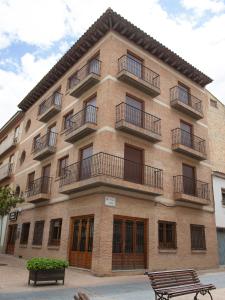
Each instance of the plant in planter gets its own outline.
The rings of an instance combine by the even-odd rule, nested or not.
[[[37,282],[49,281],[53,281],[58,282],[58,280],[62,280],[62,281],[64,285],[65,272],[65,268],[69,267],[68,266],[68,262],[64,260],[59,259],[37,258],[33,258],[29,260],[28,260],[26,265],[28,270],[29,270],[29,274],[28,285],[30,284],[30,281],[33,281],[35,286],[36,284],[37,286]]]

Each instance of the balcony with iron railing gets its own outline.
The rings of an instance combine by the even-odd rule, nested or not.
[[[7,164],[0,165],[0,181],[2,181],[2,180],[10,178],[12,174],[13,168],[13,164],[11,163],[5,163]]]
[[[210,203],[210,199],[209,184],[192,178],[181,175],[179,175],[173,177],[174,187],[174,192],[175,200],[178,201],[192,203],[202,205],[209,205]]]
[[[39,137],[38,139],[34,139],[32,146],[32,149],[33,159],[38,161],[42,160],[51,155],[55,153],[56,151],[57,133],[49,131],[48,133],[43,136]]]
[[[62,98],[62,94],[58,92],[54,92],[49,98],[45,100],[39,105],[38,114],[38,120],[42,122],[48,122],[50,118],[51,118],[61,111]]]
[[[64,170],[63,175],[60,179],[59,192],[65,194],[71,194],[83,190],[87,190],[92,187],[105,186],[120,189],[126,191],[138,192],[144,194],[155,196],[163,194],[163,170],[146,165],[137,163],[120,157],[101,152],[68,166]]]
[[[170,89],[170,103],[172,107],[180,111],[185,113],[198,120],[198,119],[202,119],[204,116],[203,117],[202,101],[196,97],[192,95],[185,89],[180,86],[176,86]]]
[[[158,118],[150,114],[143,111],[123,102],[116,106],[116,129],[129,133],[153,142],[157,142],[161,141],[161,119]]]
[[[94,106],[90,105],[89,105],[71,117],[68,123],[68,127],[66,131],[65,132],[65,141],[71,143],[73,143],[82,138],[92,133],[97,130],[97,114],[98,108]]]
[[[38,203],[38,202],[50,200],[51,194],[52,177],[43,176],[29,183],[26,189],[26,193],[25,193],[27,201],[33,203]]]
[[[69,86],[70,94],[70,95],[75,97],[79,97],[85,92],[100,81],[101,77],[101,61],[97,59],[93,59],[85,65],[80,69],[77,72],[75,76],[73,76],[73,80],[70,80]]]
[[[15,133],[14,132],[10,133],[1,143],[0,141],[0,156],[6,153],[6,152],[11,150],[16,146],[17,142],[17,138],[15,137]]]
[[[153,97],[159,96],[160,92],[160,75],[150,69],[146,67],[141,63],[134,59],[126,55],[124,55],[118,59],[118,73],[117,78],[122,81],[148,94]]]
[[[172,130],[172,149],[177,152],[181,153],[201,161],[206,159],[206,141],[203,139],[184,130],[180,128],[177,128]]]

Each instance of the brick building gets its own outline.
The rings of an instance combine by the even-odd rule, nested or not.
[[[20,103],[19,107],[25,114],[19,150],[19,158],[23,153],[26,158],[16,165],[15,182],[25,194],[26,200],[16,222],[9,222],[18,226],[14,249],[14,254],[26,258],[36,256],[58,257],[68,259],[72,266],[91,270],[92,274],[103,275],[114,274],[122,270],[141,272],[145,269],[163,269],[185,267],[208,268],[217,266],[218,262],[214,209],[211,187],[211,168],[208,162],[210,158],[208,143],[208,98],[205,87],[212,80],[167,48],[149,36],[116,13],[109,9],[100,17]]]

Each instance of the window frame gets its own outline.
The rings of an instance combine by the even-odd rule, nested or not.
[[[49,233],[48,242],[48,246],[59,246],[61,242],[62,223],[62,218],[54,218],[56,219],[52,219],[50,220]],[[58,234],[58,238],[56,239],[53,238],[53,232],[54,232],[53,230],[55,226],[53,225],[57,222],[60,222],[60,225],[57,227],[61,229],[58,230],[57,236]]]
[[[211,107],[218,108],[218,104],[217,100],[211,99],[210,100],[210,105]]]
[[[190,224],[191,243],[191,250],[194,251],[198,250],[202,251],[206,251],[207,250],[206,246],[206,242],[205,227],[204,225],[194,224]],[[194,239],[193,234],[193,229],[199,229],[197,230],[201,229],[201,234],[203,235],[200,237],[204,239],[201,241],[202,245],[202,247],[196,247],[196,245],[193,245],[194,241],[192,240]],[[198,235],[198,239],[199,241],[199,237]]]
[[[66,113],[63,117],[62,124],[62,131],[65,131],[69,129],[69,126],[68,129],[65,125],[66,123],[66,119],[69,115],[71,119],[72,115],[73,117],[74,112],[75,111],[71,110],[70,111]],[[67,121],[68,123],[68,120]]]
[[[31,223],[29,222],[24,222],[26,223],[22,223],[21,233],[20,238],[20,245],[27,245],[28,243],[30,232],[30,227]],[[25,234],[26,239],[24,239],[24,227],[27,225],[29,225],[28,232],[26,232],[26,236]]]
[[[158,248],[164,250],[177,249],[177,223],[172,221],[159,220],[158,223]],[[167,242],[167,230],[166,226],[168,225],[172,225],[172,242]],[[160,241],[160,227],[161,223],[163,226],[163,241]]]
[[[33,238],[32,242],[32,246],[42,246],[43,242],[44,231],[45,221],[43,220],[38,220],[40,221],[35,221],[34,225]],[[40,229],[42,230],[42,231],[40,235],[40,240],[37,241],[37,236],[36,238],[35,234],[40,233]],[[37,224],[42,224],[42,227],[43,228],[38,228]]]
[[[61,162],[62,164],[62,161],[66,159],[67,160],[66,163],[66,167],[65,165],[64,170],[68,165],[69,155],[66,155],[58,159],[57,173],[56,175],[57,177],[61,177],[63,174],[62,170],[61,166],[62,168]]]
[[[221,201],[223,206],[225,206],[225,189],[223,188],[221,188],[221,199],[222,197]],[[223,200],[223,196],[224,194],[224,198]]]

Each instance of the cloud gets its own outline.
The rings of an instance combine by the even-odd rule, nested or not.
[[[225,30],[223,30],[225,22],[224,2],[219,0],[179,0],[185,9],[173,16],[160,5],[160,0],[140,0],[136,2],[130,1],[128,6],[127,1],[115,0],[100,0],[96,1],[88,0],[41,0],[37,1],[23,0],[0,0],[0,7],[1,14],[0,21],[0,46],[7,55],[8,62],[4,59],[0,59],[0,100],[4,105],[0,112],[0,127],[16,110],[16,106],[29,91],[53,65],[62,54],[75,40],[79,36],[85,32],[89,27],[107,8],[111,7],[123,16],[204,72],[215,80],[209,87],[210,91],[225,102],[225,94],[224,90],[225,78],[223,65],[225,49]],[[31,45],[36,45],[35,50],[25,52],[15,64],[14,57],[15,53],[10,52],[10,45],[15,45],[18,40]],[[209,14],[207,18],[203,20],[201,24],[196,27],[196,14]],[[11,66],[9,70],[4,66]]]

